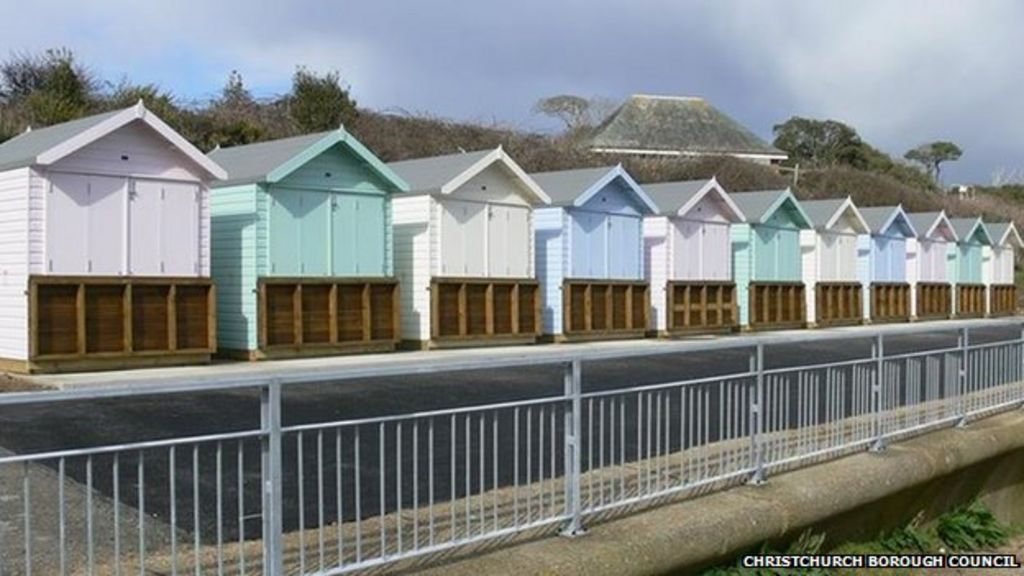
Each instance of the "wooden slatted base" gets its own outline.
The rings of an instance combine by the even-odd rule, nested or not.
[[[803,327],[806,323],[805,286],[802,282],[754,282],[749,285],[749,320],[751,329],[773,329]]]
[[[978,284],[959,284],[957,287],[957,317],[981,317],[985,315],[986,309],[986,290],[984,285]]]
[[[644,337],[648,326],[649,285],[643,281],[587,280],[566,280],[563,284],[563,340],[568,341]]]
[[[669,281],[666,289],[667,307],[666,329],[669,334],[682,334],[700,332],[729,331],[738,327],[739,317],[737,307],[735,283],[729,282],[697,282]]]
[[[816,324],[820,326],[850,325],[863,323],[862,284],[855,282],[823,282],[815,285],[815,296]]]
[[[916,299],[917,305],[916,315],[918,319],[926,319],[949,318],[952,314],[952,289],[950,285],[945,283],[918,283]]]
[[[1018,301],[1017,289],[1015,285],[992,285],[990,288],[990,316],[1003,316],[1012,315],[1016,313]]]
[[[265,277],[258,281],[259,305],[259,337],[260,349],[247,356],[253,359],[332,355],[361,352],[389,351],[394,349],[399,337],[399,316],[398,283],[392,278],[277,278]]]
[[[167,365],[205,362],[216,349],[215,293],[210,278],[31,276],[29,283],[29,360],[25,365],[26,371],[39,372],[99,370],[156,365]]]
[[[536,341],[541,327],[540,322],[539,284],[532,279],[463,278],[433,278],[431,282],[431,341],[429,347],[486,345],[495,344],[531,343]]]
[[[910,320],[910,310],[911,306],[910,297],[910,285],[903,283],[873,283],[870,288],[870,315],[872,323],[899,322],[906,322]]]

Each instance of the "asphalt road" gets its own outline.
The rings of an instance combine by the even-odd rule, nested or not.
[[[18,454],[254,429],[259,427],[259,393],[243,390],[0,408],[0,446]],[[522,400],[562,394],[562,374],[558,365],[523,368],[435,374],[286,387],[283,393],[283,425],[335,421]],[[727,374],[746,369],[750,349],[725,349],[586,363],[582,366],[584,392],[607,390]],[[455,497],[466,493],[465,477],[470,477],[469,489],[512,483],[511,448],[515,436],[511,419],[505,412],[496,423],[487,419],[456,422]],[[193,530],[193,456],[201,472],[198,488],[201,533],[206,541],[212,539],[216,528],[217,450],[210,444],[194,455],[189,446],[178,449],[174,463],[179,527]],[[863,358],[871,353],[868,339],[856,338],[771,346],[766,351],[766,365],[771,368]],[[379,427],[360,428],[362,517],[379,514],[381,464]],[[169,454],[165,448],[145,452],[145,510],[163,519],[169,518]],[[232,441],[221,446],[221,495],[226,539],[237,534],[238,444]],[[259,445],[251,441],[242,445],[245,533],[258,535],[259,473]],[[442,502],[451,496],[451,422],[448,417],[435,421],[435,500]],[[298,526],[298,441],[294,435],[285,442],[285,528]],[[302,448],[307,527],[316,523],[317,466],[320,450],[315,434],[306,434]],[[955,346],[956,334],[952,331],[886,337],[886,351],[893,354]],[[394,427],[385,428],[384,507],[388,512],[396,506],[395,478],[398,444]],[[334,520],[335,447],[333,429],[323,442],[326,522]],[[342,438],[343,498],[348,506],[355,494],[354,438],[348,430]],[[136,507],[136,454],[126,454],[120,458],[121,502]],[[93,460],[93,486],[105,496],[113,496],[112,457],[100,455]],[[407,506],[412,496],[412,432],[407,425],[402,433],[403,499]],[[427,487],[427,420],[418,431],[419,493],[425,498]],[[972,342],[979,343],[1020,337],[1018,328],[973,329]],[[558,437],[549,425],[542,440],[535,427],[549,415],[536,409],[530,417],[535,436],[529,444],[536,458],[541,443]],[[79,459],[67,462],[68,476],[85,483],[85,460]],[[539,462],[526,462],[520,453],[521,475],[539,473]],[[499,446],[499,474],[493,475],[491,445]],[[627,427],[635,425],[636,410],[626,411]],[[523,438],[527,415],[521,413],[519,435]],[[630,440],[627,456],[641,447]],[[561,469],[561,457],[554,458],[556,476]],[[343,515],[349,520],[355,516],[350,505]],[[3,486],[0,491],[16,491],[18,486]],[[551,443],[560,455],[561,441]],[[674,419],[679,406],[670,408]]]

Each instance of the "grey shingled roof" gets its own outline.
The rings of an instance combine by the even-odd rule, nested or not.
[[[216,149],[210,152],[207,156],[226,170],[229,176],[226,180],[216,183],[217,187],[252,183],[264,181],[268,174],[328,135],[330,131],[317,133],[271,141]]]
[[[993,243],[1001,242],[1012,224],[1008,222],[1000,222],[998,223],[986,223],[986,226],[991,234]]]
[[[493,153],[494,149],[462,153],[388,163],[389,167],[410,186],[410,192],[437,192],[447,183],[467,170],[487,155]]]
[[[595,148],[661,151],[678,151],[705,154],[759,154],[785,157],[786,153],[774,147],[748,129],[701,98],[633,95],[596,128],[591,139],[591,146]]]
[[[893,214],[898,208],[897,206],[878,206],[876,207],[868,207],[859,209],[862,216],[869,227],[871,233],[880,234],[886,230],[883,229]]]
[[[908,214],[908,218],[920,237],[925,237],[941,213],[939,212],[925,212],[921,213],[912,213]]]
[[[670,215],[674,214],[708,184],[709,180],[701,180],[679,181],[643,185],[644,190],[656,205],[662,215]]]
[[[615,168],[615,165],[602,167],[534,173],[529,175],[545,192],[551,199],[551,206],[571,206],[579,196],[588,190],[599,180]]]
[[[813,226],[817,228],[823,228],[846,200],[844,197],[839,199],[830,199],[808,200],[802,201],[801,205],[810,219]]]
[[[86,117],[71,121],[25,132],[5,142],[0,145],[0,170],[8,170],[30,166],[35,163],[38,156],[44,152],[124,111],[124,109]]]
[[[960,241],[965,241],[969,239],[971,234],[975,227],[979,222],[979,218],[976,217],[972,218],[951,218],[950,222]]]
[[[750,222],[758,222],[762,220],[766,213],[778,200],[780,196],[786,194],[786,189],[774,190],[734,193],[729,195],[735,203]]]

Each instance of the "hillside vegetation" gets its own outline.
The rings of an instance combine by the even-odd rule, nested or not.
[[[791,173],[729,157],[708,157],[685,159],[642,159],[590,153],[583,145],[587,127],[572,125],[563,134],[551,135],[528,133],[504,126],[469,123],[405,113],[385,113],[359,107],[336,73],[318,74],[299,66],[293,76],[291,92],[270,98],[254,99],[237,73],[232,73],[220,93],[205,101],[187,102],[160,86],[134,84],[127,78],[114,83],[97,77],[89,68],[80,64],[69,50],[52,50],[39,54],[15,54],[0,63],[0,141],[10,138],[31,126],[40,127],[99,112],[127,107],[140,100],[202,150],[273,139],[334,128],[341,124],[384,160],[390,161],[504,146],[528,172],[608,165],[621,162],[641,183],[717,177],[728,190],[741,191],[782,187],[793,184]],[[861,206],[901,203],[911,211],[946,209],[952,215],[981,215],[994,221],[1010,218],[1024,225],[1024,187],[981,188],[974,199],[961,199],[942,194],[923,171],[894,159],[861,141],[850,127],[831,121],[817,121],[795,118],[776,127],[776,144],[799,156],[806,141],[795,142],[786,128],[811,124],[838,130],[844,139],[832,138],[821,162],[809,162],[801,168],[794,189],[800,198],[824,198],[850,195]]]

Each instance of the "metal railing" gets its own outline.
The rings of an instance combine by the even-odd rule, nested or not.
[[[874,333],[869,357],[820,364],[771,368],[765,363],[765,342],[744,343],[746,361],[723,375],[605,390],[583,391],[583,353],[561,360],[562,393],[534,399],[364,418],[282,425],[282,382],[259,383],[260,426],[223,433],[25,454],[0,453],[0,574],[333,574],[418,561],[430,554],[547,532],[577,535],[609,514],[733,485],[764,482],[770,474],[864,449],[882,450],[887,443],[943,426],[965,425],[968,421],[1024,403],[1024,337],[974,345],[965,327],[952,347],[886,355],[884,335]],[[0,408],[103,397],[113,399],[148,394],[150,389],[112,390],[0,395]],[[390,374],[415,374],[484,367],[487,360],[466,365],[393,368]],[[503,362],[506,367],[542,363],[522,358]],[[225,387],[210,383],[199,390],[224,391]],[[325,381],[358,377],[335,373]],[[161,394],[198,390],[188,386]]]

